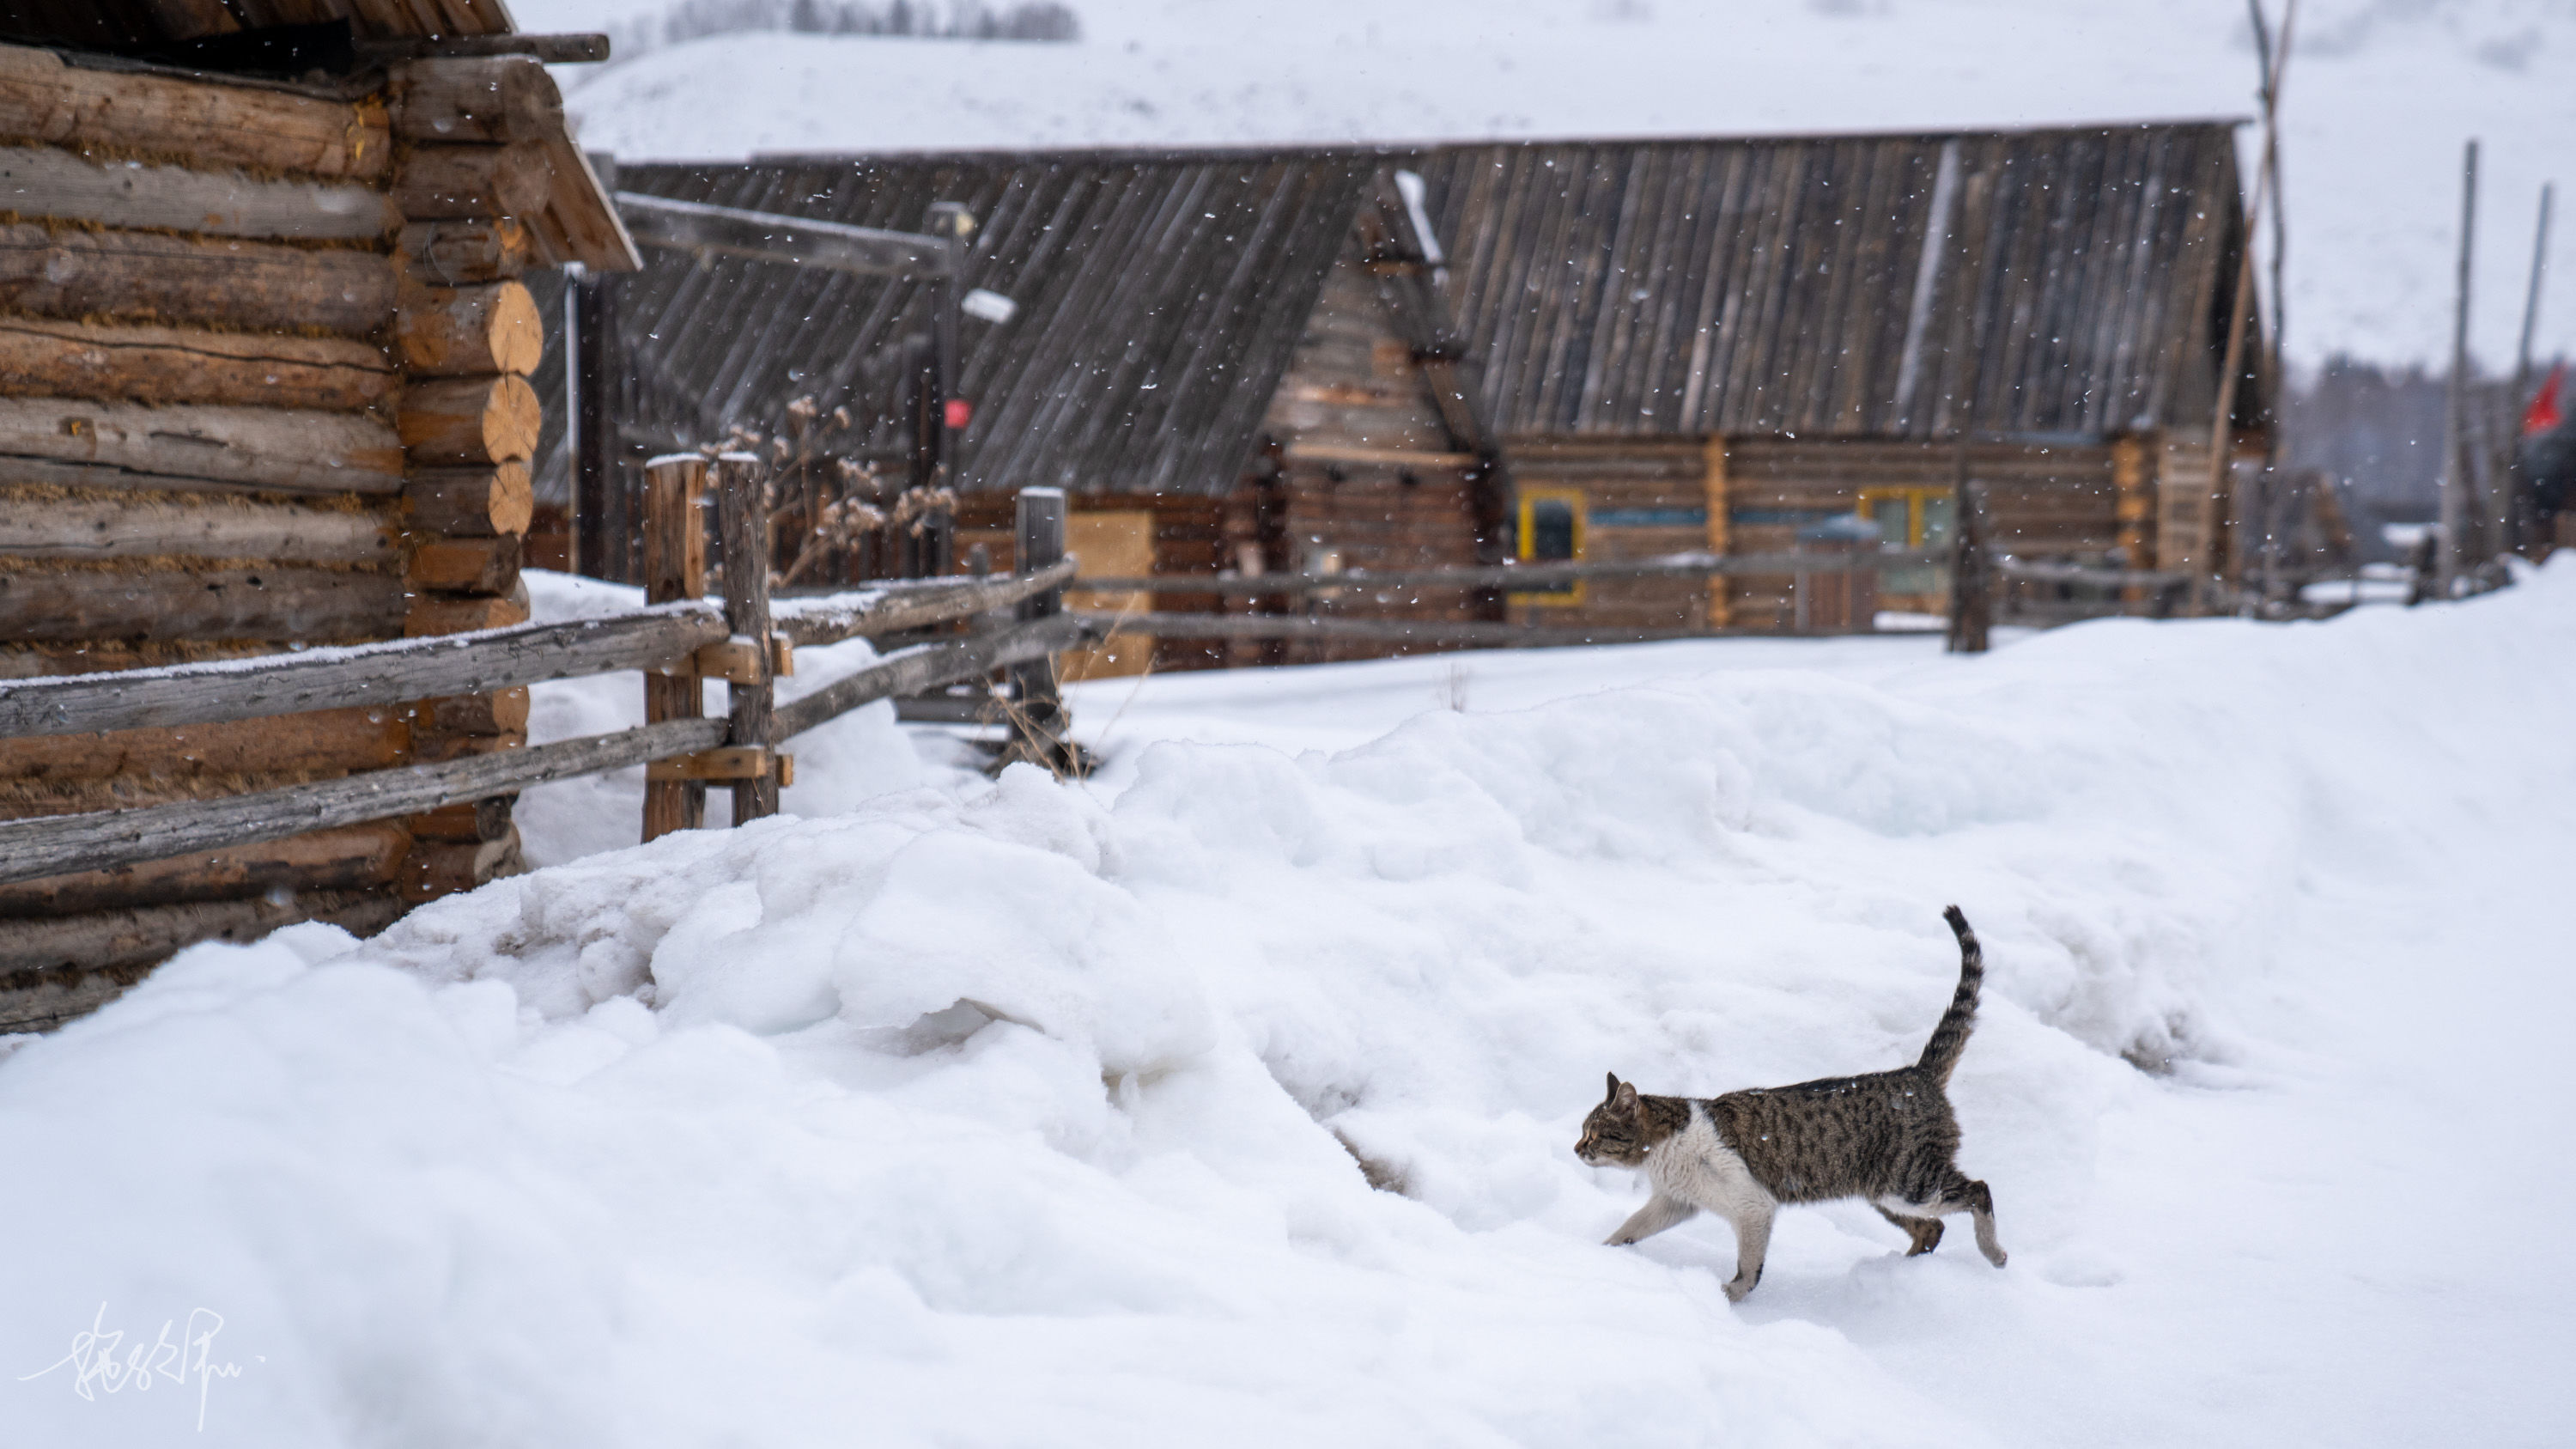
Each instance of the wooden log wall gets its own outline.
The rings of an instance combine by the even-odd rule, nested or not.
[[[102,670],[515,623],[528,616],[521,569],[538,405],[525,380],[543,346],[541,322],[521,282],[561,127],[558,99],[541,66],[524,59],[439,60],[397,67],[387,91],[354,103],[272,86],[75,66],[48,52],[0,45],[0,678]],[[178,945],[317,917],[372,931],[415,903],[517,866],[506,800],[469,808],[0,890],[0,1030],[35,1028],[94,1007]],[[0,819],[213,797],[525,744],[526,691],[161,730],[0,741]]]
[[[2156,568],[2217,580],[2232,577],[2235,542],[2232,480],[2222,480],[2220,493],[2211,491],[2210,438],[2194,430],[2180,429],[2159,436],[2152,451]],[[2258,443],[2241,440],[2235,457],[2239,470],[2261,455]]]
[[[1785,553],[1796,546],[1799,528],[1856,510],[1865,488],[1947,490],[1955,479],[1958,453],[1955,444],[1745,437],[1726,440],[1727,538],[1731,553]],[[2021,558],[2098,560],[2121,542],[2113,447],[2095,444],[1980,443],[1969,448],[1971,476],[1985,487],[1993,542]],[[1795,619],[1794,578],[1783,576],[1735,576],[1727,589],[1726,614],[1734,627],[1792,629]],[[1937,595],[1910,597],[1891,591],[1881,607],[1928,609],[1941,604]]]
[[[406,453],[409,538],[407,636],[435,635],[522,623],[530,615],[522,571],[532,495],[528,469],[543,419],[529,378],[544,351],[544,323],[521,277],[532,258],[531,238],[554,177],[546,142],[562,133],[560,97],[542,67],[518,58],[416,63],[396,69],[390,100],[391,127],[403,147],[390,186],[402,222],[395,254],[400,268],[389,340],[406,382],[396,427]],[[407,900],[427,900],[523,868],[506,798],[416,818],[407,822],[416,839],[399,885]],[[524,690],[423,702],[413,719],[415,758],[439,760],[525,747],[528,705]]]
[[[1265,479],[1237,498],[1233,540],[1264,543],[1264,570],[1425,568],[1478,564],[1474,456],[1456,452],[1427,377],[1382,297],[1354,238],[1328,275],[1263,422],[1273,446]],[[1245,601],[1254,611],[1303,610],[1354,618],[1475,620],[1488,617],[1478,594],[1465,590],[1406,590],[1398,594],[1354,589],[1301,602],[1267,599]],[[1291,641],[1261,650],[1269,662],[1307,662],[1384,657],[1409,651],[1396,643]]]
[[[1613,562],[1709,548],[1708,448],[1697,438],[1583,439],[1534,437],[1507,441],[1515,483],[1520,490],[1578,490],[1587,509],[1582,548],[1584,562]],[[1702,628],[1711,626],[1709,583],[1688,578],[1586,579],[1577,595],[1518,597],[1510,609],[1513,621],[1536,624],[1614,628]]]

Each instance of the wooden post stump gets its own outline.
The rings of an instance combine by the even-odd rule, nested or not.
[[[719,534],[724,558],[723,586],[728,624],[736,641],[750,641],[751,678],[728,679],[730,747],[765,749],[773,744],[775,725],[771,638],[769,529],[761,462],[756,455],[739,452],[722,454],[715,462]],[[731,784],[734,825],[777,814],[780,807],[780,775],[766,768],[758,775]]]
[[[1069,770],[1073,761],[1065,737],[1068,725],[1051,658],[1043,658],[1011,668],[1017,702],[1011,717],[1011,739],[1001,759],[1023,759]],[[1016,570],[1025,575],[1050,567],[1066,557],[1067,498],[1058,488],[1025,488],[1017,496]],[[1064,612],[1061,589],[1035,595],[1015,606],[1017,620],[1027,622],[1053,617]]]
[[[1982,512],[1982,491],[1963,476],[1957,485],[1953,537],[1952,595],[1946,650],[1951,653],[1984,653],[1989,647],[1996,580]]]
[[[707,461],[696,453],[655,457],[646,466],[644,546],[645,585],[648,604],[702,598],[706,590],[706,551],[700,508],[706,483]],[[647,782],[643,811],[642,839],[647,842],[677,830],[702,827],[707,790],[703,780],[663,780]],[[683,659],[661,671],[644,674],[646,723],[703,717],[703,684],[694,661]]]

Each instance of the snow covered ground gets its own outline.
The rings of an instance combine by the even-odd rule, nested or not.
[[[318,925],[183,954],[118,1004],[1,1058],[0,1443],[111,1445],[2000,1445],[2563,1444],[2576,1432],[2566,1022],[2576,1018],[2568,881],[2576,850],[2576,566],[2456,607],[2369,610],[2320,626],[2103,621],[1951,660],[1923,640],[1682,644],[1100,683],[1076,703],[1111,768],[1084,785],[1021,768],[987,785],[868,713],[806,778],[854,770],[830,812],[610,851],[435,904],[365,946]],[[1788,1211],[1759,1291],[1731,1308],[1727,1230],[1702,1220],[1628,1251],[1599,1246],[1638,1188],[1569,1151],[1606,1069],[1689,1094],[1894,1064],[1917,1053],[1957,970],[1937,910],[1961,902],[1988,942],[1987,1004],[1956,1083],[1968,1170],[1995,1185],[2009,1269],[1953,1243],[1919,1261],[1865,1208]],[[144,1375],[76,1377],[94,1324]],[[620,709],[606,690],[539,702],[551,729]],[[610,809],[557,822],[572,845]]]
[[[1993,127],[2256,113],[2256,64],[2243,0],[1806,0],[1422,0],[1394,7],[1363,0],[1076,0],[1085,36],[1069,45],[750,34],[669,45],[605,67],[560,70],[587,145],[645,159],[737,159],[756,152],[1376,141]],[[2565,0],[2310,0],[2301,9],[2284,100],[2291,358],[2311,364],[2339,351],[2386,363],[2447,363],[2462,141],[2484,142],[2474,345],[2490,369],[2512,364],[2541,181],[2576,184],[2576,7]],[[671,9],[663,0],[514,0],[525,29],[634,25]],[[2540,338],[2541,354],[2576,349],[2576,312],[2563,283]],[[2554,267],[2576,276],[2576,226],[2558,226]]]

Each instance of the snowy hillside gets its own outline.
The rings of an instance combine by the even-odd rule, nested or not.
[[[1660,645],[1102,683],[1076,702],[1112,770],[1079,786],[1021,767],[990,787],[918,758],[872,709],[874,768],[924,782],[830,816],[687,834],[510,879],[424,909],[369,945],[308,925],[251,948],[196,947],[104,1012],[0,1058],[0,1213],[20,1247],[0,1263],[0,1443],[103,1445],[1923,1445],[2558,1444],[2576,1431],[2564,1025],[2576,1012],[2565,899],[2576,842],[2576,565],[2452,608],[2370,610],[2323,626],[2097,622],[1955,660],[1917,639]],[[1729,1306],[1730,1238],[1704,1219],[1628,1251],[1599,1246],[1638,1188],[1569,1151],[1606,1070],[1696,1094],[1910,1060],[1951,989],[1950,900],[1987,938],[1987,1004],[1956,1084],[1968,1170],[1994,1183],[2010,1267],[1992,1270],[1957,1240],[1925,1260],[1857,1204],[1787,1212],[1760,1291]],[[77,1373],[76,1335],[97,1324],[145,1359],[162,1324],[184,1351],[134,1392]]]
[[[2243,5],[2232,0],[2140,0],[2070,6],[2059,0],[1810,0],[1806,5],[1645,0],[1434,0],[1394,7],[1354,0],[1082,0],[1083,40],[1073,44],[994,44],[760,34],[701,40],[562,75],[587,144],[642,158],[737,158],[757,151],[933,149],[1917,129],[2254,114],[2255,61]],[[2446,360],[2461,142],[2477,135],[2485,144],[2475,348],[2490,367],[2511,363],[2541,180],[2561,181],[2560,302],[2547,312],[2541,351],[2576,349],[2576,140],[2576,5],[2564,0],[2314,0],[2303,8],[2285,99],[2292,357],[2311,363],[2339,350],[2386,362]],[[632,24],[668,9],[654,0],[515,0],[527,29]]]

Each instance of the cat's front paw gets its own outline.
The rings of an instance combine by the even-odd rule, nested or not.
[[[1612,1246],[1632,1246],[1640,1239],[1632,1235],[1625,1235],[1614,1233],[1611,1237],[1605,1240],[1605,1245]]]
[[[1753,1290],[1754,1283],[1740,1279],[1730,1280],[1721,1286],[1730,1303],[1739,1303]]]

